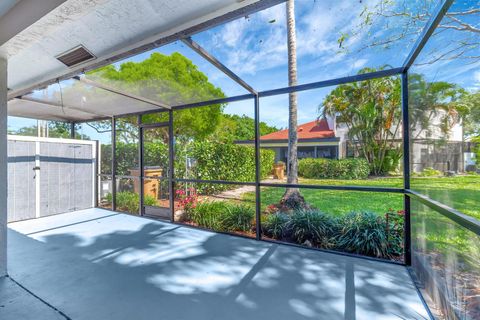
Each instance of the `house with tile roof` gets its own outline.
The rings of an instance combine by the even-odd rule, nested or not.
[[[340,144],[341,138],[336,136],[335,121],[328,119],[321,119],[297,125],[298,135],[298,158],[324,158],[337,159],[341,156]],[[286,162],[288,153],[288,129],[277,131],[260,137],[260,148],[275,150],[275,161],[281,161]],[[237,141],[236,143],[240,144],[253,145],[252,139],[247,141]]]

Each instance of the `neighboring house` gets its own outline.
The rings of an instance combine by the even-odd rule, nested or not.
[[[325,158],[338,159],[339,155],[339,146],[340,138],[335,136],[334,121],[325,119],[321,119],[298,125],[297,127],[298,133],[298,158]],[[275,161],[281,161],[286,162],[288,153],[288,129],[278,131],[260,137],[260,144],[261,148],[270,149],[275,151]],[[236,141],[237,144],[253,145],[255,143],[251,140],[245,141]]]
[[[466,152],[463,128],[461,122],[454,123],[450,128],[448,135],[441,131],[441,119],[444,111],[438,111],[436,115],[431,118],[427,129],[414,128],[411,132],[411,146],[410,150],[411,156],[411,168],[412,172],[420,172],[426,168],[432,168],[444,172],[448,171],[459,172],[464,172],[468,164],[468,159],[465,155]]]
[[[454,124],[447,136],[440,130],[440,124],[431,118],[431,127],[427,130],[412,130],[411,137],[412,143],[411,152],[411,168],[413,172],[419,172],[429,167],[442,171],[448,171],[463,172],[468,164],[468,157],[464,156],[463,128],[461,123]],[[298,125],[298,158],[322,158],[339,159],[358,156],[355,152],[352,142],[348,136],[348,128],[344,123],[338,122],[333,118],[327,118],[316,120]],[[260,137],[260,148],[275,150],[275,161],[287,162],[288,148],[288,129],[283,129]],[[395,141],[402,144],[402,129],[398,128]],[[254,145],[254,140],[236,141],[237,144]]]

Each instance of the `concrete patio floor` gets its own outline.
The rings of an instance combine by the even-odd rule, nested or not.
[[[405,268],[401,266],[257,241],[213,233],[99,209],[90,209],[65,214],[9,224],[9,278],[3,278],[0,283],[0,319],[63,319],[62,313],[72,319],[206,319],[210,320],[263,319],[428,319],[428,315]],[[12,279],[36,296],[31,294],[16,284]]]

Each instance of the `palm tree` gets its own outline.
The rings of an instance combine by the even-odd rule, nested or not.
[[[297,145],[298,141],[297,132],[297,92],[289,93],[289,114],[288,147],[287,170],[287,184],[298,184],[298,160]],[[297,69],[296,46],[296,32],[295,21],[294,0],[288,0],[286,4],[287,30],[288,58],[288,74],[289,86],[293,86],[297,85]],[[285,193],[281,201],[282,205],[292,209],[305,206],[305,201],[298,188],[287,188]]]

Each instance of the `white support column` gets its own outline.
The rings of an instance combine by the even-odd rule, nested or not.
[[[1,57],[0,58],[0,276],[3,276],[7,274],[7,60]]]

